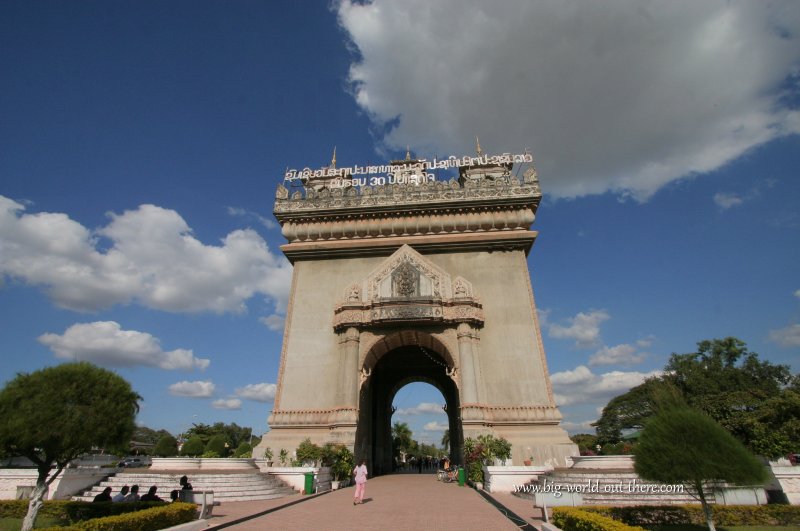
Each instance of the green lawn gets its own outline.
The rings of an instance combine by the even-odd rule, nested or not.
[[[18,531],[20,530],[23,519],[17,518],[0,518],[0,531]],[[59,519],[45,516],[38,516],[34,526],[36,528],[42,528],[46,527],[67,525],[69,523]]]

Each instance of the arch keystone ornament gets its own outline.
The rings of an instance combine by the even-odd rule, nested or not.
[[[527,263],[537,232],[529,230],[542,197],[530,154],[490,156],[480,152],[478,156],[429,161],[409,158],[380,166],[291,170],[277,190],[274,213],[288,242],[280,248],[294,266],[275,400],[268,422],[271,428],[253,454],[260,455],[266,447],[294,450],[305,437],[318,444],[341,442],[369,461],[373,474],[390,473],[393,462],[391,432],[394,396],[409,382],[428,382],[443,394],[450,433],[452,461],[463,463],[463,439],[489,433],[512,443],[512,458],[517,464],[532,456],[537,464],[566,465],[566,458],[579,453],[560,424],[561,417],[553,397]],[[433,174],[447,168],[458,168],[458,179]],[[528,165],[521,180],[515,177],[514,164]]]

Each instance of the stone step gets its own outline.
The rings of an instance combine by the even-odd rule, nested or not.
[[[277,477],[259,473],[240,473],[238,474],[199,474],[189,478],[195,491],[214,491],[214,501],[232,501],[265,500],[283,497],[296,492]],[[72,498],[74,500],[90,501],[106,487],[112,487],[112,495],[118,493],[123,485],[139,485],[139,494],[144,494],[154,484],[157,488],[157,494],[163,499],[168,499],[170,492],[174,489],[180,489],[179,480],[182,474],[178,475],[173,473],[163,474],[144,472],[142,473],[128,473],[110,476],[99,482],[90,489]]]

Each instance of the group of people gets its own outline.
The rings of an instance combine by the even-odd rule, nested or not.
[[[139,501],[146,502],[160,502],[164,500],[157,495],[157,485],[151,486],[146,494],[140,496],[138,493],[139,489],[139,485],[133,485],[130,487],[125,484],[117,495],[111,496],[112,488],[107,487],[99,494],[94,497],[93,502],[135,502]],[[181,490],[193,490],[192,484],[188,482],[188,477],[184,475],[180,479]],[[180,491],[176,489],[170,492],[170,498],[172,502],[177,501],[180,497]]]

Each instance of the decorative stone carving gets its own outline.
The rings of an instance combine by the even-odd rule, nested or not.
[[[393,323],[426,321],[440,323],[468,323],[479,328],[484,322],[483,308],[479,300],[474,297],[472,284],[461,276],[451,281],[450,275],[415,251],[409,245],[404,245],[377,268],[363,281],[352,284],[345,294],[344,301],[334,309],[333,330],[340,331],[353,326],[361,329]],[[360,286],[368,286],[368,292],[362,294]]]
[[[392,297],[398,297],[409,298],[419,294],[419,273],[408,261],[404,261],[392,274]]]
[[[361,287],[357,284],[352,284],[348,290],[347,299],[348,302],[356,302],[361,300]]]
[[[455,367],[448,367],[447,366],[446,371],[447,376],[451,378],[457,385],[460,383],[458,377],[458,369]]]
[[[276,199],[280,200],[284,200],[288,199],[289,194],[287,189],[283,184],[279,184],[276,190],[276,196],[275,194]]]
[[[363,386],[370,376],[373,369],[365,367],[362,367],[359,372],[359,376],[360,380],[359,385],[359,389]]]

